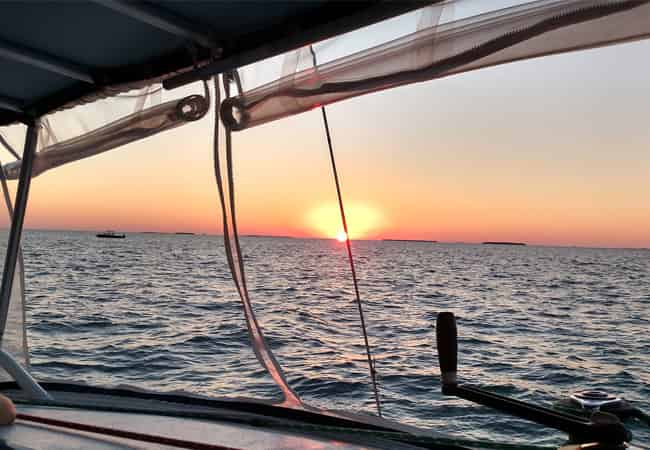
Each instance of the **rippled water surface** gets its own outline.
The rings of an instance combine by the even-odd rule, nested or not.
[[[578,389],[597,388],[620,394],[650,412],[650,250],[627,250],[494,246],[365,241],[354,243],[361,288],[379,380],[384,412],[389,418],[461,436],[557,444],[563,436],[462,400],[440,396],[433,324],[437,311],[454,311],[458,317],[461,377],[523,400],[549,404]],[[83,381],[94,384],[131,384],[164,391],[181,390],[216,396],[248,396],[271,398],[279,394],[260,368],[250,348],[240,304],[225,264],[220,237],[129,233],[126,239],[97,239],[92,233],[27,231],[24,239],[28,303],[28,325],[34,373],[41,378]],[[242,240],[251,295],[262,325],[292,387],[308,402],[331,408],[374,411],[357,311],[343,247],[335,241],[248,237]],[[636,444],[650,449],[650,432],[633,423]]]

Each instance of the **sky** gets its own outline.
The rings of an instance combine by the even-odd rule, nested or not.
[[[508,64],[349,100],[327,107],[352,239],[428,239],[448,242],[521,241],[532,244],[613,247],[650,247],[650,126],[650,92],[648,85],[650,42],[641,42]],[[220,213],[213,171],[211,142],[212,120],[207,118],[128,146],[47,172],[34,179],[26,219],[26,228],[220,233]],[[341,226],[320,112],[316,110],[233,134],[240,233],[335,238]],[[9,130],[11,140],[19,147],[18,130]],[[192,86],[182,92],[197,93],[199,86]],[[12,160],[3,152],[3,163]]]

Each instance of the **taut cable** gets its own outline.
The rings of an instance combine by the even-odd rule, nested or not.
[[[378,389],[376,379],[376,374],[372,357],[362,305],[359,292],[358,283],[352,250],[351,243],[349,236],[345,210],[341,191],[340,184],[333,148],[326,110],[324,106],[320,106],[329,151],[331,165],[335,183],[341,219],[345,236],[345,241],[350,268],[354,287],[356,303],[358,308],[366,352],[369,370],[372,382],[377,411],[379,416],[382,416]],[[310,50],[312,58],[315,71],[317,67],[316,56],[312,46],[310,44]]]

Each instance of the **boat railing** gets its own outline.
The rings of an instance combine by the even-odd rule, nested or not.
[[[29,398],[37,400],[52,400],[52,398],[38,383],[29,373],[26,369],[19,364],[11,355],[0,348],[0,367],[6,371],[11,376],[22,390]]]

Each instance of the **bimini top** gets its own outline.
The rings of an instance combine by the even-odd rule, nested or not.
[[[222,71],[250,63],[412,10],[435,1],[365,1],[343,2],[324,0],[265,2],[194,1],[166,0],[154,3],[116,0],[97,0],[84,2],[0,2],[0,126],[19,121],[25,122],[58,109],[147,84],[213,61],[219,63]]]

